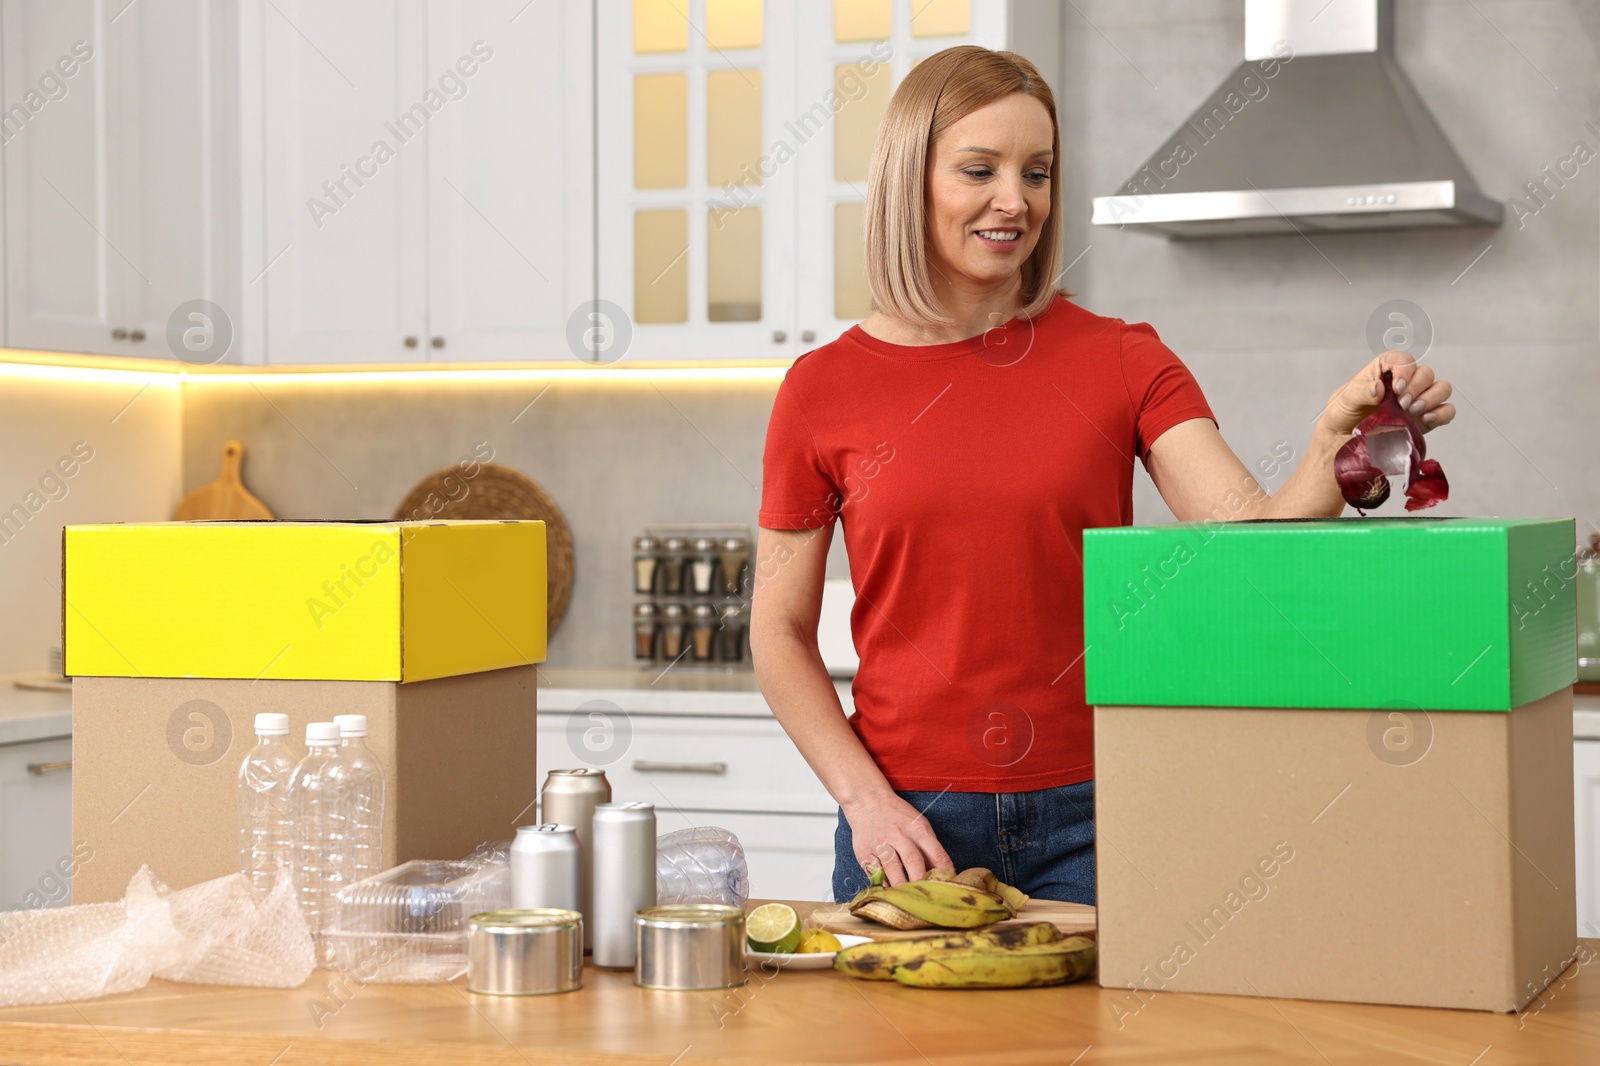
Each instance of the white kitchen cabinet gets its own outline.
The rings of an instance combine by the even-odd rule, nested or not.
[[[246,86],[245,123],[258,111],[263,140],[264,241],[250,252],[262,262],[264,334],[251,340],[269,364],[569,359],[568,322],[592,296],[591,24],[583,4],[527,4],[525,0],[354,0],[338,4],[276,0],[253,8],[262,74],[259,99]]]
[[[861,242],[867,168],[879,124],[895,86],[917,61],[942,49],[967,43],[1000,49],[1021,40],[1025,54],[1042,41],[1041,71],[1054,78],[1058,12],[1042,0],[876,0],[734,2],[730,0],[600,0],[597,57],[599,296],[625,313],[632,335],[628,359],[788,358],[830,341],[870,311]]]
[[[586,766],[605,770],[614,799],[654,803],[660,833],[702,825],[723,826],[738,835],[745,849],[754,897],[830,899],[836,805],[771,714],[740,716],[622,712],[612,704],[601,712],[539,710],[536,764],[541,783],[550,769]]]
[[[71,836],[71,739],[55,738],[0,746],[0,910],[33,909],[42,906],[62,906],[70,903],[70,879],[78,864],[92,858],[92,850],[74,848]]]
[[[1577,935],[1585,937],[1600,937],[1600,739],[1578,739],[1574,746],[1574,776],[1576,845]]]
[[[197,299],[237,307],[237,246],[229,220],[237,217],[235,123],[231,115],[232,8],[199,0],[49,0],[20,0],[0,5],[0,34],[3,38],[3,113],[7,344],[16,347],[171,358],[166,323],[180,306]],[[197,358],[215,362],[222,352],[203,352]]]

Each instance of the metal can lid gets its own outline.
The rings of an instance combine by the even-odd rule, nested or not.
[[[654,804],[636,801],[599,802],[594,808],[593,819],[596,823],[604,822],[623,824],[654,822],[656,817]]]
[[[468,930],[503,932],[535,931],[545,929],[576,928],[581,921],[581,914],[576,911],[552,908],[510,909],[476,913],[468,918]]]
[[[639,909],[635,915],[635,923],[639,925],[674,927],[687,926],[720,926],[743,923],[744,917],[743,909],[733,906],[713,904],[673,904],[655,906]]]
[[[521,826],[517,827],[517,834],[535,834],[543,836],[576,835],[577,827],[558,823],[542,823]]]

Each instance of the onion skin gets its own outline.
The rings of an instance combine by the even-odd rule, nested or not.
[[[1406,510],[1411,511],[1423,509],[1433,506],[1448,498],[1448,483],[1438,461],[1429,459],[1423,461],[1420,465],[1418,474],[1407,488],[1405,493],[1407,497]]]
[[[1406,477],[1407,512],[1434,506],[1448,498],[1448,483],[1438,461],[1425,459],[1426,449],[1421,426],[1413,416],[1402,408],[1392,386],[1392,369],[1382,371],[1383,396],[1376,411],[1359,425],[1335,456],[1335,475],[1345,501],[1364,517],[1366,509],[1376,508],[1388,500],[1391,490],[1389,477],[1404,472]],[[1395,431],[1405,430],[1403,437]]]

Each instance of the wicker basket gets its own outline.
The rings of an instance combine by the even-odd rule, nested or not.
[[[545,521],[547,530],[548,576],[548,633],[554,634],[570,602],[574,573],[573,540],[569,525],[554,500],[527,476],[509,467],[491,463],[481,463],[474,477],[467,478],[457,465],[443,468],[420,480],[395,510],[395,520],[462,519],[516,519]]]

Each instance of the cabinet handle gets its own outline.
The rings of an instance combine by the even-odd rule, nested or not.
[[[406,336],[404,339],[404,346],[408,348],[416,348],[418,345],[418,338],[415,336]]]
[[[803,331],[801,335],[801,341],[804,343],[810,343],[814,341],[816,337],[815,331],[807,329]]]
[[[432,347],[439,350],[445,346],[445,339],[441,336],[434,336],[431,340]]]
[[[124,328],[118,327],[111,330],[111,335],[114,340],[126,340],[128,337],[128,331]]]
[[[723,762],[702,763],[658,762],[637,759],[633,764],[634,771],[644,773],[655,772],[694,773],[719,775],[727,773],[727,764]]]
[[[773,332],[772,339],[774,343],[784,343],[787,339],[786,331],[778,330]]]
[[[31,763],[27,765],[27,771],[36,776],[42,776],[46,774],[62,771],[70,770],[72,765],[71,760],[49,763]]]
[[[144,340],[146,336],[145,332],[141,329],[134,329],[129,334],[129,339],[135,342],[140,342]]]

